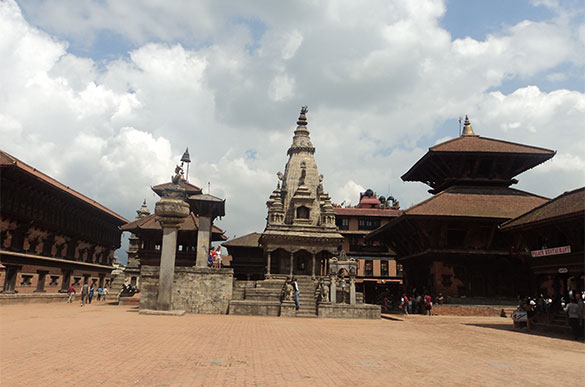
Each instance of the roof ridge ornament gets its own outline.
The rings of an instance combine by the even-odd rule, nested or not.
[[[465,118],[464,127],[462,132],[462,136],[471,136],[475,135],[475,134],[469,120],[468,116],[466,114]]]

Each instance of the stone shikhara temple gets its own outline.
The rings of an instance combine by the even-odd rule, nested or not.
[[[401,178],[405,181],[420,181],[430,186],[433,197],[409,208],[388,224],[373,232],[367,237],[383,241],[397,253],[397,260],[403,265],[405,286],[408,291],[439,293],[453,298],[486,297],[515,297],[521,294],[529,294],[528,267],[522,258],[510,251],[513,242],[510,236],[499,229],[499,225],[549,201],[549,199],[530,193],[511,188],[517,181],[515,176],[536,166],[553,157],[556,153],[551,150],[482,137],[474,133],[467,116],[461,137],[435,145]]]
[[[363,296],[355,292],[355,277],[357,273],[357,261],[340,253],[343,236],[339,233],[331,200],[323,186],[323,175],[319,174],[314,156],[315,148],[311,142],[306,114],[308,110],[306,106],[301,109],[292,143],[287,152],[289,159],[285,167],[284,173],[278,172],[277,188],[271,194],[266,204],[268,213],[266,227],[262,234],[253,233],[224,244],[233,256],[232,265],[236,267],[263,268],[265,279],[256,281],[236,280],[234,299],[230,304],[230,313],[240,314],[291,315],[305,316],[378,318],[381,310],[376,306],[363,304]],[[291,297],[286,295],[286,280],[296,277],[300,290],[300,310],[295,311]]]

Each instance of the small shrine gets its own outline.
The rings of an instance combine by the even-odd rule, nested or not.
[[[222,230],[213,225],[214,218],[225,215],[225,201],[212,195],[202,193],[201,189],[189,183],[185,178],[183,164],[176,167],[171,182],[151,187],[161,198],[156,204],[154,214],[140,216],[134,221],[123,226],[121,230],[132,232],[136,237],[132,247],[137,250],[135,259],[139,261],[141,289],[140,298],[140,313],[151,314],[213,313],[226,314],[232,294],[233,271],[228,268],[211,268],[207,266],[207,258],[212,241],[222,241],[227,239]],[[187,151],[187,157],[183,156],[182,162],[190,162]]]

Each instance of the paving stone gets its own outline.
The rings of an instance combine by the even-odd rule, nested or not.
[[[574,341],[528,334],[513,330],[511,320],[495,317],[427,316],[401,316],[401,320],[307,319],[281,317],[185,314],[182,318],[140,315],[134,307],[93,303],[83,308],[76,304],[9,305],[0,307],[0,382],[1,386],[50,385],[68,386],[79,385],[209,386],[344,385],[374,386],[391,385],[551,385],[574,386],[582,384],[585,344]]]

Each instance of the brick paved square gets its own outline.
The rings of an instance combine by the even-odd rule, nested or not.
[[[89,385],[204,386],[347,385],[446,385],[546,385],[581,386],[584,379],[585,347],[582,343],[512,331],[510,319],[484,317],[410,316],[401,321],[381,320],[315,319],[218,315],[188,315],[177,317],[139,315],[134,307],[94,304],[81,308],[76,304],[25,305],[4,306],[0,308],[0,380],[2,386],[44,385],[49,386]]]

